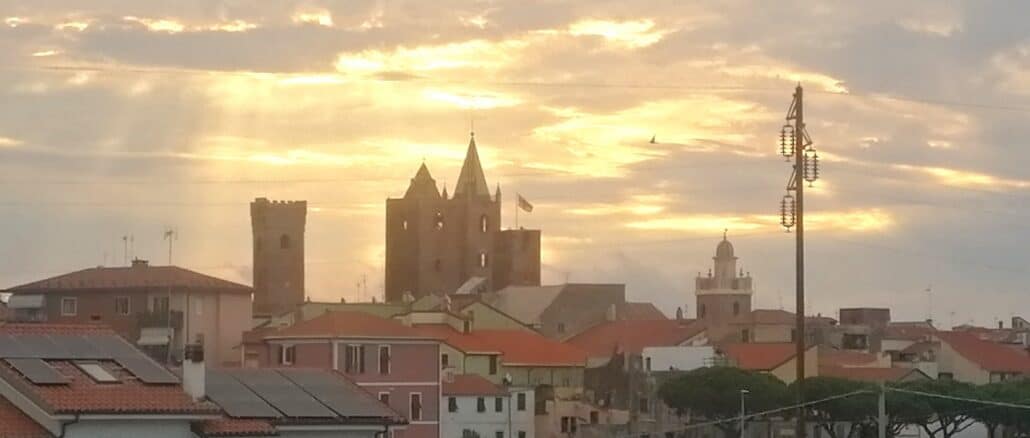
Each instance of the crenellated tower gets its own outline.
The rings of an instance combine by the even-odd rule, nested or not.
[[[304,277],[304,237],[306,222],[306,201],[271,201],[265,198],[257,198],[250,204],[253,239],[253,283],[254,291],[253,314],[276,315],[292,310],[304,301],[305,294]]]

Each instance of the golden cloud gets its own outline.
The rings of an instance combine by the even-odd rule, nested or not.
[[[656,30],[654,21],[647,19],[623,21],[600,20],[594,19],[586,19],[572,23],[568,28],[568,34],[575,36],[595,36],[600,37],[610,43],[627,48],[638,48],[650,46],[660,41],[668,32],[660,30]]]
[[[771,232],[781,229],[779,217],[774,215],[716,215],[675,215],[630,222],[625,226],[635,229],[653,231],[676,231],[703,234],[709,234],[727,229],[749,231],[767,231]],[[894,224],[893,216],[880,209],[870,209],[839,212],[816,212],[806,215],[806,230],[821,230],[859,232],[883,231]]]

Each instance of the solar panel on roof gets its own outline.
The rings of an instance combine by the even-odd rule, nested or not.
[[[28,351],[15,336],[0,334],[0,358],[24,357],[27,356]]]
[[[206,378],[205,390],[208,397],[217,404],[230,416],[236,418],[281,418],[282,414],[259,397],[237,380],[226,373],[213,370],[208,370]]]
[[[49,336],[55,345],[65,354],[63,358],[72,359],[96,359],[109,357],[106,353],[102,353],[96,346],[90,343],[82,335],[55,335]]]
[[[280,374],[274,370],[262,369],[240,369],[233,374],[242,383],[270,404],[288,417],[297,418],[333,418],[337,416],[334,412]]]
[[[374,417],[379,418],[396,416],[395,413],[353,385],[341,380],[342,378],[325,371],[292,369],[280,371],[285,377],[343,417]]]
[[[113,359],[146,384],[176,384],[180,381],[167,370],[141,354],[137,354],[137,357],[117,357]]]
[[[93,345],[99,354],[103,356],[97,358],[108,358],[110,359],[122,357],[140,357],[140,352],[122,338],[116,335],[86,335],[85,338],[89,344]]]
[[[33,383],[42,385],[51,384],[67,384],[68,380],[43,360],[35,358],[7,358],[6,361],[20,373]]]
[[[25,349],[23,357],[27,357],[45,359],[62,359],[63,351],[58,347],[49,336],[42,334],[37,334],[31,333],[18,335],[18,340]]]

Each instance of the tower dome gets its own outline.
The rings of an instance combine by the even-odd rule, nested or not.
[[[734,249],[731,243],[727,239],[726,233],[724,232],[723,240],[717,245],[716,254],[716,258],[734,258]]]

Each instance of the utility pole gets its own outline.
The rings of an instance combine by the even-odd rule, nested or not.
[[[796,330],[795,334],[796,352],[796,375],[798,386],[798,407],[795,437],[806,438],[806,422],[804,405],[805,358],[806,349],[804,266],[804,182],[811,184],[819,177],[818,156],[807,133],[804,121],[803,100],[803,88],[798,83],[786,117],[786,123],[780,131],[780,153],[789,161],[794,160],[792,173],[786,188],[787,193],[781,201],[781,224],[789,233],[791,228],[795,228],[796,250]]]

